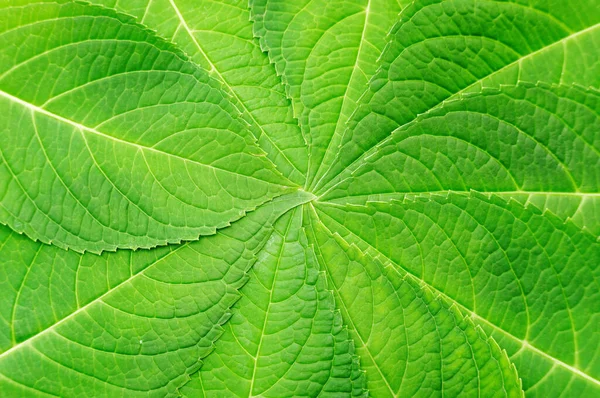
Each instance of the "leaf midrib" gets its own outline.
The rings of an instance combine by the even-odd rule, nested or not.
[[[17,350],[21,347],[26,346],[41,336],[54,330],[59,326],[89,308],[96,303],[104,301],[103,299],[124,285],[130,282],[137,277],[146,277],[145,272],[160,262],[165,260],[174,254],[198,241],[189,241],[173,246],[173,250],[156,259],[141,270],[114,286],[109,288],[106,292],[92,300],[83,306],[79,306],[79,300],[76,299],[77,309],[63,318],[48,326],[43,330],[34,334],[5,351],[0,353],[0,361],[10,353]],[[265,224],[273,228],[274,223],[289,212],[309,201],[314,200],[314,197],[309,197],[295,204],[288,206],[277,215],[274,220]],[[262,250],[268,239],[273,231],[264,238],[262,243],[250,250],[256,254]],[[259,207],[272,203],[275,198],[260,205]],[[79,254],[80,260],[83,257],[90,254]],[[29,269],[33,266],[34,259],[31,263]],[[130,263],[133,252],[131,250],[130,257]],[[217,231],[217,235],[223,233]],[[46,245],[40,244],[41,248]],[[197,251],[191,247],[192,250]]]
[[[375,360],[366,344],[355,325],[353,320],[345,304],[342,299],[338,289],[331,277],[329,268],[325,272],[329,285],[333,290],[334,294],[340,298],[340,303],[344,310],[348,315],[348,319],[356,335],[365,349],[371,360],[374,366],[384,382],[386,386],[394,398],[396,394],[387,379],[379,365]],[[323,224],[318,217],[317,211],[311,203],[310,208],[314,216],[313,218],[317,220],[325,229],[329,234],[333,233]],[[315,244],[315,249],[320,252],[320,248]],[[311,229],[313,229],[314,234],[314,227],[311,220]],[[326,263],[324,268],[328,268]]]
[[[281,246],[278,251],[277,259],[275,269],[273,273],[273,280],[269,289],[269,297],[264,319],[260,331],[259,342],[257,346],[256,355],[252,356],[253,360],[253,372],[251,378],[251,382],[249,390],[249,396],[252,397],[258,396],[253,394],[254,385],[256,378],[258,367],[258,360],[260,357],[261,350],[265,335],[265,329],[268,322],[271,309],[273,294],[277,280],[277,274],[278,274],[282,258],[282,254],[286,244],[286,239],[293,221],[294,212],[292,213],[282,236]],[[264,390],[261,394],[265,392]]]
[[[351,231],[347,231],[353,236],[370,247],[376,254],[394,266],[390,267],[401,277],[404,276],[399,272],[398,267],[402,269],[407,275],[417,282],[425,285],[448,301],[458,306],[463,311],[478,319],[485,320],[485,323],[505,334],[506,336],[546,358],[554,363],[595,384],[600,386],[600,381],[580,370],[542,351],[534,346],[530,343],[519,338],[518,337],[485,319],[476,313],[427,282],[395,262],[363,239]],[[352,245],[341,234],[331,231],[324,223],[315,211],[317,217],[317,221],[333,236],[337,236],[347,244]],[[373,257],[357,246],[353,244],[364,256]],[[337,221],[332,219],[336,224],[340,224]]]
[[[355,60],[349,80],[343,95],[343,99],[333,133],[328,142],[323,158],[324,159],[339,128],[343,117],[342,113],[349,98],[348,93],[356,72],[359,68],[359,59],[360,61],[364,42],[366,38],[367,27],[369,23],[369,20],[371,0],[368,0],[364,11],[365,17],[359,45]],[[324,163],[321,161],[316,171],[314,176],[310,176],[309,189],[314,189],[315,185],[319,184],[323,177],[320,177],[322,168]],[[346,119],[342,125],[345,126],[346,121],[352,116],[352,112]]]
[[[324,175],[321,180],[326,182],[316,185],[315,194],[321,196],[334,189],[344,181],[343,179],[336,182],[336,177],[343,175],[349,169],[362,160],[371,153],[391,139],[397,131],[414,122],[420,116],[431,112],[441,107],[449,101],[455,100],[462,95],[468,90],[488,79],[520,63],[525,60],[543,53],[558,46],[562,46],[569,41],[600,27],[600,22],[582,30],[575,32],[539,49],[519,58],[512,62],[489,74],[482,77],[431,107],[426,111],[418,115],[397,127],[381,140],[364,152],[353,161],[342,169],[338,174],[331,176],[326,180],[322,180],[327,176]],[[339,159],[339,153],[336,159]],[[352,114],[349,119],[353,118]]]
[[[142,151],[148,151],[157,153],[162,156],[166,156],[178,159],[187,162],[199,165],[216,171],[239,176],[264,183],[286,188],[290,188],[292,186],[279,184],[257,178],[257,177],[241,174],[209,164],[200,162],[196,160],[187,158],[151,147],[128,141],[109,135],[90,127],[86,126],[37,106],[10,94],[0,89],[0,96],[27,108],[34,112],[39,113],[72,126],[78,129],[83,133],[86,132],[108,139],[112,140],[121,144],[135,147]]]
[[[264,136],[282,156],[292,168],[302,175],[304,175],[287,156],[271,138],[265,131],[262,125],[257,121],[252,113],[248,109],[245,104],[222,75],[216,66],[208,56],[193,34],[194,31],[189,27],[185,19],[178,8],[174,0],[169,0],[169,1],[181,24],[184,28],[189,37],[190,37],[201,54],[207,61],[211,68],[209,72],[213,72],[221,83],[226,86],[228,90],[231,94],[243,108],[245,114],[251,119],[258,129],[262,132],[262,136]],[[254,137],[258,140],[259,137]]]
[[[99,302],[122,286],[130,282],[137,277],[143,275],[145,271],[146,271],[161,261],[165,260],[182,249],[188,246],[190,242],[186,242],[175,247],[172,251],[157,259],[137,273],[132,275],[118,284],[108,290],[85,305],[80,307],[75,311],[45,328],[45,329],[31,336],[8,349],[0,354],[0,361],[12,352],[17,350],[30,344],[35,340],[48,333],[54,330],[62,324],[73,318],[80,313],[85,311],[95,304]],[[29,268],[33,267],[33,263],[31,263]],[[82,257],[84,254],[80,254]]]

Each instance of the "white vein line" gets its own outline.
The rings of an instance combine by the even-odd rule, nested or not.
[[[36,263],[37,258],[42,249],[43,245],[40,244],[33,258],[30,263],[24,276],[22,280],[17,293],[15,299],[11,314],[11,320],[10,324],[11,334],[11,341],[14,345],[16,341],[15,324],[16,318],[16,314],[21,295],[23,289],[27,283],[30,272],[34,267]]]
[[[342,120],[342,113],[348,99],[348,92],[356,72],[359,68],[359,62],[361,58],[361,54],[366,35],[367,27],[369,23],[369,20],[371,0],[368,0],[367,5],[364,11],[365,15],[365,19],[361,35],[360,42],[350,78],[347,85],[344,93],[339,115],[331,138],[328,143],[323,160],[326,157],[332,143],[338,130],[340,123]],[[324,172],[323,177],[319,177],[320,172],[324,164],[321,162],[317,168],[315,175],[311,178],[310,185],[310,189],[312,189],[319,184],[330,169],[330,167]],[[316,177],[320,179],[315,182]],[[347,117],[344,123],[349,119]]]
[[[382,370],[370,351],[370,349],[363,339],[355,325],[353,320],[339,292],[338,288],[331,277],[331,272],[327,263],[323,260],[324,266],[327,270],[324,270],[330,285],[334,292],[339,298],[340,303],[347,315],[352,328],[367,353],[373,364],[373,365],[381,377],[391,394],[396,398],[396,394],[387,379]],[[313,213],[313,216],[327,232],[330,236],[334,237],[334,233],[321,221],[314,207],[311,203],[310,207]],[[315,230],[311,221],[311,227],[314,235]],[[317,244],[316,248],[320,253],[320,248]]]
[[[28,391],[34,391],[38,394],[42,394],[45,396],[55,397],[59,397],[60,396],[54,394],[43,391],[30,386],[15,380],[5,375],[0,373],[0,379],[3,379],[16,386],[20,389],[24,389]]]
[[[522,348],[528,349],[545,358],[550,361],[555,365],[562,367],[591,382],[599,386],[600,386],[600,381],[590,376],[578,369],[559,360],[540,350],[525,340],[522,340],[507,332],[498,326],[488,321],[477,314],[457,303],[461,308],[464,311],[470,314],[472,318],[487,325],[492,328],[502,333],[511,339],[521,344]],[[440,294],[444,294],[440,292]]]
[[[278,254],[276,265],[273,275],[273,281],[269,290],[269,299],[263,322],[259,343],[257,348],[256,355],[253,359],[254,364],[250,388],[249,389],[249,395],[254,398],[253,389],[256,378],[256,375],[258,367],[258,358],[260,358],[260,353],[265,334],[265,330],[268,321],[272,303],[273,293],[276,287],[277,280],[277,276],[281,262],[283,252],[286,245],[286,237],[293,222],[294,212],[292,214],[282,237],[281,247]]]
[[[136,143],[120,139],[104,133],[53,113],[5,92],[0,89],[0,95],[33,111],[55,119],[73,126],[79,129],[83,132],[88,132],[119,143],[135,147],[143,151],[149,151],[157,153],[161,155],[176,158],[188,163],[192,163],[221,172],[250,179],[264,183],[285,187],[285,185],[272,183],[249,175],[240,174],[224,169],[219,168],[209,164],[203,163],[174,154],[162,151],[152,147],[143,146]]]
[[[459,193],[464,192],[473,192],[488,195],[517,195],[521,194],[526,195],[551,195],[564,196],[587,197],[600,197],[600,193],[569,192],[564,192],[556,191],[558,192],[538,191],[480,191],[474,190],[466,191],[444,190],[446,191],[441,191],[421,192],[427,194],[432,193],[432,194],[439,193],[448,193],[455,192]],[[410,192],[409,194],[419,194],[420,192]]]
[[[230,84],[225,79],[200,45],[197,39],[194,35],[192,29],[188,26],[186,21],[174,1],[175,0],[169,0],[170,3],[185,30],[195,44],[199,51],[211,67],[210,71],[216,74],[219,79],[229,90],[243,108],[246,114],[248,115],[263,134],[286,160],[290,166],[302,175],[304,175],[294,164],[280,148],[279,148],[254,117],[254,116],[239,97]]]
[[[54,331],[59,326],[84,311],[97,302],[104,302],[104,298],[108,297],[113,292],[120,287],[130,282],[137,277],[145,276],[144,273],[158,263],[165,260],[176,253],[177,253],[184,248],[189,247],[189,241],[178,246],[164,256],[157,259],[146,267],[138,272],[137,274],[131,276],[103,294],[94,299],[84,306],[79,308],[61,320],[49,326],[42,331],[30,337],[0,354],[0,362],[5,356],[21,347],[29,345],[36,339],[46,334]]]
[[[383,259],[394,266],[390,267],[395,270],[400,276],[404,275],[397,269],[400,268],[407,275],[419,283],[424,285],[441,295],[447,300],[454,303],[466,312],[470,313],[474,317],[483,320],[480,316],[446,294],[424,280],[408,271],[399,264],[393,261],[388,257],[363,239],[350,231],[351,234],[362,242],[367,245]],[[536,348],[527,341],[519,338],[498,326],[486,321],[491,326],[500,331],[507,336],[548,359],[555,364],[565,368],[582,377],[600,386],[600,381],[588,375],[574,367],[563,362]],[[346,239],[339,234],[337,234],[342,240],[348,244],[351,244]],[[356,245],[354,245],[362,254],[366,253]],[[322,221],[318,218],[319,222],[326,228],[329,229]],[[331,219],[337,224],[345,228],[345,227],[335,220]]]
[[[58,180],[68,193],[77,203],[90,216],[92,220],[98,223],[102,229],[107,229],[115,232],[118,234],[122,234],[123,232],[109,225],[104,224],[99,217],[91,213],[87,205],[83,204],[78,196],[74,193],[72,189],[65,181],[54,165],[53,162],[47,152],[46,147],[43,142],[38,130],[35,113],[32,109],[31,114],[32,124],[35,137],[46,160]],[[150,215],[148,215],[151,219]]]
[[[149,0],[147,5],[145,9],[142,17],[140,21],[140,23],[142,23],[143,24],[146,17],[147,17],[149,9],[151,8],[152,2],[154,0]]]
[[[481,191],[472,189],[470,190],[452,190],[428,191],[387,192],[382,193],[355,195],[346,195],[341,197],[328,200],[319,200],[320,202],[327,203],[335,203],[347,198],[363,198],[369,201],[376,201],[379,199],[396,199],[395,197],[400,199],[406,196],[441,195],[447,195],[452,193],[461,194],[465,194],[478,193],[486,196],[501,195],[524,195],[533,196],[537,195],[558,196],[566,196],[586,199],[587,198],[600,198],[600,193],[565,192],[531,191]]]
[[[447,102],[452,100],[464,93],[471,88],[516,65],[519,65],[519,76],[520,74],[522,61],[536,56],[552,49],[559,45],[563,46],[567,42],[600,27],[600,22],[587,28],[567,36],[559,40],[539,49],[524,56],[479,79],[436,104],[422,114],[426,114],[441,107]],[[370,154],[375,152],[375,149],[380,147],[392,139],[397,131],[414,122],[417,118],[416,117],[397,127],[388,135],[366,151],[361,154],[353,161],[342,169],[337,175],[332,177],[321,186],[316,186],[316,192],[321,193],[321,196],[332,190],[339,185],[343,181],[336,181],[336,177],[341,175],[357,163],[361,161]]]
[[[14,351],[31,344],[35,340],[46,334],[51,332],[58,327],[76,316],[80,313],[85,311],[93,305],[99,302],[103,302],[103,299],[120,287],[130,282],[135,278],[143,274],[144,272],[158,263],[166,259],[188,245],[189,244],[185,243],[177,247],[167,254],[146,267],[138,273],[128,278],[88,303],[70,314],[59,321],[52,324],[42,331],[35,334],[0,354],[0,361],[5,357]]]
[[[476,81],[452,95],[444,101],[448,101],[469,89],[481,83],[485,80],[487,80],[491,77],[503,72],[511,67],[515,65],[519,65],[519,72],[523,61],[543,53],[558,46],[564,46],[564,44],[581,35],[585,34],[599,27],[600,27],[600,23],[598,23],[580,31],[571,34],[559,40],[532,52],[508,64]]]

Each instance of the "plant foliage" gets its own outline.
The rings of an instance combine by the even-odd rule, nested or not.
[[[3,0],[0,4],[0,393],[4,397],[152,396],[221,397],[355,396],[600,397],[600,3],[596,0],[249,0],[54,0]]]

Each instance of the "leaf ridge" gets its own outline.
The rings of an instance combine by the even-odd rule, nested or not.
[[[404,128],[422,115],[428,113],[441,107],[450,100],[460,99],[461,95],[475,90],[486,88],[483,84],[513,67],[521,65],[523,61],[537,56],[557,46],[564,46],[565,43],[578,37],[596,31],[600,26],[600,22],[564,36],[558,40],[520,57],[487,75],[478,78],[470,84],[447,97],[442,99],[424,112],[416,114],[413,118],[406,121],[398,126],[384,138],[377,142],[375,146],[379,146],[397,131]],[[336,177],[356,163],[368,155],[369,151],[365,150],[362,154],[349,164],[345,166],[334,175],[328,175],[335,162],[333,162],[316,186],[314,191],[318,195],[324,195],[331,187],[331,183],[335,182]],[[372,76],[369,82],[369,86],[374,87],[382,77],[388,65],[388,61],[382,60],[389,51],[391,44],[396,39],[394,34],[407,20],[401,18],[392,29],[388,37],[388,44],[384,50],[382,57],[378,61],[379,65],[378,72]],[[360,105],[353,111],[352,115],[348,118],[349,124],[346,130],[346,135],[350,133],[356,122],[351,122],[369,105],[362,100],[368,96],[369,90],[367,88],[359,101]],[[336,152],[336,161],[338,161],[345,142],[341,141]],[[410,7],[402,9],[401,16],[405,14]],[[413,5],[420,2],[419,0],[413,0]],[[435,82],[423,81],[427,83],[437,84]],[[439,36],[438,38],[443,38],[448,36]],[[523,82],[519,78],[517,83]],[[414,45],[421,42],[417,42],[410,45]]]
[[[270,137],[266,132],[263,127],[249,110],[239,96],[235,92],[232,87],[227,81],[206,53],[191,30],[176,4],[174,0],[169,0],[169,2],[176,14],[180,22],[204,58],[209,64],[211,68],[208,73],[214,73],[219,81],[226,87],[228,92],[236,99],[234,106],[238,104],[243,108],[241,112],[249,117],[254,125],[262,132],[261,136],[264,136],[273,146],[292,168],[302,175],[304,174],[289,158]],[[275,163],[272,164],[277,168]],[[254,137],[258,140],[259,137]]]
[[[321,212],[328,219],[334,222],[336,226],[360,241],[368,247],[367,251],[360,247],[353,245],[364,255],[379,259],[389,264],[395,264],[391,268],[396,272],[402,271],[399,275],[405,275],[419,283],[425,284],[427,288],[435,292],[449,302],[456,305],[463,313],[467,313],[473,318],[480,319],[484,319],[486,324],[503,333],[513,340],[518,342],[524,347],[530,348],[537,353],[542,351],[531,344],[526,340],[521,339],[510,332],[498,326],[481,316],[475,311],[470,309],[464,304],[435,287],[395,261],[385,254],[381,252],[374,246],[352,231],[346,228],[336,220],[325,213]],[[544,352],[544,357],[550,359],[553,363],[571,371],[576,368]],[[580,370],[577,370],[576,374],[593,383],[600,387],[600,381]],[[332,233],[349,244],[344,237],[336,232]],[[520,207],[524,206],[519,202],[512,202]],[[564,221],[557,219],[559,225],[563,225]]]

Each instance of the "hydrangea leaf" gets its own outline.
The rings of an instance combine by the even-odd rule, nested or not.
[[[315,191],[321,193],[335,185],[345,174],[343,170],[362,161],[369,156],[371,148],[381,145],[394,131],[415,123],[419,115],[432,112],[445,105],[445,101],[461,97],[465,93],[478,93],[487,88],[501,89],[502,85],[516,85],[520,82],[572,85],[600,88],[600,65],[597,61],[598,38],[600,34],[600,13],[585,11],[598,8],[595,0],[583,1],[578,8],[568,1],[553,2],[535,1],[529,5],[511,1],[502,2],[492,1],[458,0],[440,1],[418,0],[403,9],[400,19],[393,29],[390,42],[381,58],[381,66],[351,119],[340,147],[336,151],[336,160]],[[489,131],[496,131],[490,126]]]
[[[400,273],[429,286],[490,332],[509,353],[523,379],[525,392],[533,396],[547,396],[554,387],[564,395],[593,396],[600,392],[600,376],[597,351],[600,339],[596,331],[600,315],[595,309],[600,301],[598,282],[600,258],[600,246],[594,236],[532,205],[526,208],[516,201],[506,201],[495,195],[453,193],[445,194],[407,194],[402,201],[372,202],[360,205],[321,204],[316,208],[321,220],[365,252],[389,261]]]
[[[600,15],[597,0],[558,1],[394,0],[91,0],[8,0],[0,8],[0,220],[0,288],[0,396],[187,396],[191,397],[308,396],[519,396],[546,397],[600,395],[600,343],[596,326],[600,320],[600,228],[598,210],[600,203]]]
[[[455,305],[436,294],[423,283],[418,283],[379,259],[361,251],[360,247],[346,240],[337,231],[342,231],[339,227],[333,233],[312,207],[307,209],[312,241],[315,245],[321,265],[327,274],[346,323],[351,329],[363,367],[367,371],[368,379],[367,389],[375,396],[381,397],[412,396],[503,396],[518,397],[522,396],[520,381],[516,375],[516,370],[500,347],[461,313]]]
[[[504,86],[500,89],[488,89],[453,99],[419,116],[413,121],[397,129],[388,137],[365,153],[361,160],[350,165],[344,173],[334,179],[335,183],[322,196],[340,202],[390,199],[407,192],[477,191],[495,193],[505,198],[533,204],[600,236],[596,214],[600,201],[597,191],[600,162],[600,137],[597,133],[600,127],[600,96],[598,91],[574,86],[551,86],[521,83],[516,86]]]
[[[386,36],[396,20],[401,7],[396,0],[346,0],[342,1],[314,0],[291,1],[279,0],[251,0],[250,5],[256,33],[282,78],[310,147],[307,188],[312,189],[316,178],[320,176],[320,169],[331,160],[324,158],[329,148],[337,148],[346,124],[355,109],[367,83],[377,70],[377,60],[386,43]]]
[[[233,102],[242,113],[257,141],[268,157],[286,177],[300,185],[304,184],[307,167],[307,150],[303,135],[288,105],[289,101],[272,65],[262,52],[258,43],[254,38],[246,0],[223,0],[207,1],[185,0],[144,0],[138,1],[94,0],[93,2],[115,8],[135,16],[137,21],[155,30],[161,35],[175,43],[222,84],[224,89],[231,94]]]
[[[276,397],[291,396],[364,396],[362,374],[357,372],[358,366],[357,359],[353,355],[353,347],[347,332],[342,326],[341,316],[335,309],[333,295],[328,291],[325,275],[320,272],[313,253],[308,246],[306,237],[302,228],[302,210],[298,207],[280,219],[273,234],[250,273],[250,280],[241,290],[242,298],[235,304],[233,318],[224,326],[225,332],[216,345],[215,352],[208,357],[199,373],[182,391],[187,397],[249,396]]]
[[[0,125],[4,138],[0,144],[1,160],[0,221],[34,239],[79,251],[99,252],[119,248],[137,248],[197,239],[199,235],[211,234],[268,200],[289,190],[293,184],[279,174],[265,157],[217,82],[178,50],[127,18],[105,9],[76,3],[39,3],[7,2],[2,9],[2,41],[9,44],[1,48],[0,101],[4,110]]]
[[[0,231],[0,253],[3,263],[0,272],[0,299],[2,303],[0,321],[0,389],[4,396],[176,396],[178,390],[201,365],[200,360],[211,352],[213,343],[222,332],[222,325],[231,315],[230,308],[240,296],[238,290],[248,279],[247,272],[273,232],[272,224],[286,211],[311,198],[306,193],[282,196],[262,206],[239,222],[235,229],[228,229],[195,242],[141,251],[122,250],[100,256],[91,253],[81,254],[34,242],[3,227]]]

